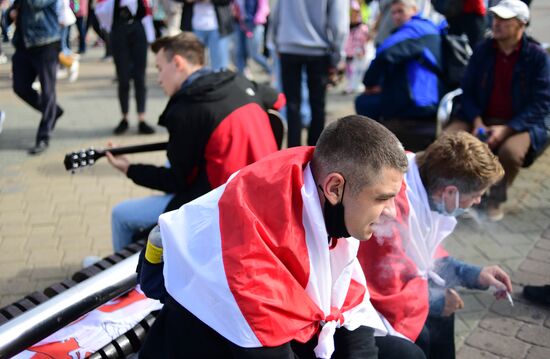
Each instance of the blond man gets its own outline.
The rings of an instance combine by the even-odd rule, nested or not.
[[[460,286],[475,289],[495,288],[497,298],[505,297],[512,289],[508,275],[498,266],[479,267],[465,263],[449,255],[441,247],[442,242],[453,232],[457,222],[455,218],[471,206],[480,202],[482,196],[489,187],[501,179],[504,173],[501,165],[488,146],[466,132],[461,131],[453,134],[444,134],[423,152],[408,155],[409,166],[401,189],[395,200],[395,212],[390,216],[385,216],[377,225],[372,239],[361,246],[358,255],[366,277],[372,302],[376,310],[384,316],[389,333],[403,336],[417,343],[429,358],[454,358],[454,312],[465,305],[453,287]]]

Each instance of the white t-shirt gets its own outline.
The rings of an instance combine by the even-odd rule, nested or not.
[[[202,2],[195,2],[193,9],[192,25],[192,29],[194,30],[209,31],[218,29],[218,24],[216,15],[214,5],[207,1]]]

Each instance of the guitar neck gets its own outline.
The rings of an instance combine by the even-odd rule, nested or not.
[[[98,159],[105,156],[107,152],[111,152],[114,155],[128,154],[153,151],[166,150],[167,146],[167,142],[163,142],[159,143],[154,143],[142,145],[96,150],[92,148],[67,154],[64,159],[64,165],[66,170],[74,171],[75,169],[93,165]]]
[[[166,150],[168,142],[161,142],[157,143],[154,143],[142,145],[137,145],[124,147],[120,147],[108,149],[104,149],[98,152],[98,158],[105,156],[105,152],[111,152],[114,156],[118,155],[138,153],[145,152],[155,151]]]

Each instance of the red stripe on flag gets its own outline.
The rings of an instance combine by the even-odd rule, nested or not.
[[[209,182],[213,189],[226,182],[230,175],[244,167],[278,150],[267,114],[257,103],[251,103],[238,108],[222,121],[213,132],[205,148],[206,169]]]
[[[352,309],[358,305],[363,301],[366,291],[366,287],[362,284],[352,279],[343,305],[341,311],[341,312],[345,312]]]
[[[303,201],[301,194],[304,167],[311,159],[313,148],[299,147],[278,152],[243,169],[239,173],[227,186],[219,202],[219,213],[224,267],[230,289],[243,315],[260,342],[265,346],[277,346],[294,339],[303,342],[309,340],[317,331],[320,320],[324,319],[323,313],[309,297],[304,289],[307,285],[310,273],[308,252],[302,220]],[[241,205],[241,210],[235,211],[235,204]]]
[[[428,295],[427,282],[423,279],[418,277],[418,270],[416,265],[405,253],[401,236],[398,229],[394,227],[392,237],[379,239],[374,236],[367,242],[362,242],[359,248],[358,257],[366,278],[371,302],[377,311],[381,313],[397,331],[414,341],[418,336],[428,315]],[[404,180],[400,191],[395,200],[397,222],[406,230],[410,211],[409,204],[406,194],[406,184]]]

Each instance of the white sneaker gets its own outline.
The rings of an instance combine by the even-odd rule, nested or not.
[[[0,110],[0,133],[1,133],[3,129],[3,125],[5,121],[6,115],[5,117],[5,112]]]
[[[69,79],[68,77],[69,82],[74,82],[78,79],[79,73],[79,61],[75,59],[72,64],[69,70]]]
[[[4,64],[8,63],[8,59],[6,55],[2,54],[0,54],[0,64]]]
[[[68,72],[65,68],[61,68],[57,70],[56,78],[59,79],[64,79],[68,77]]]

